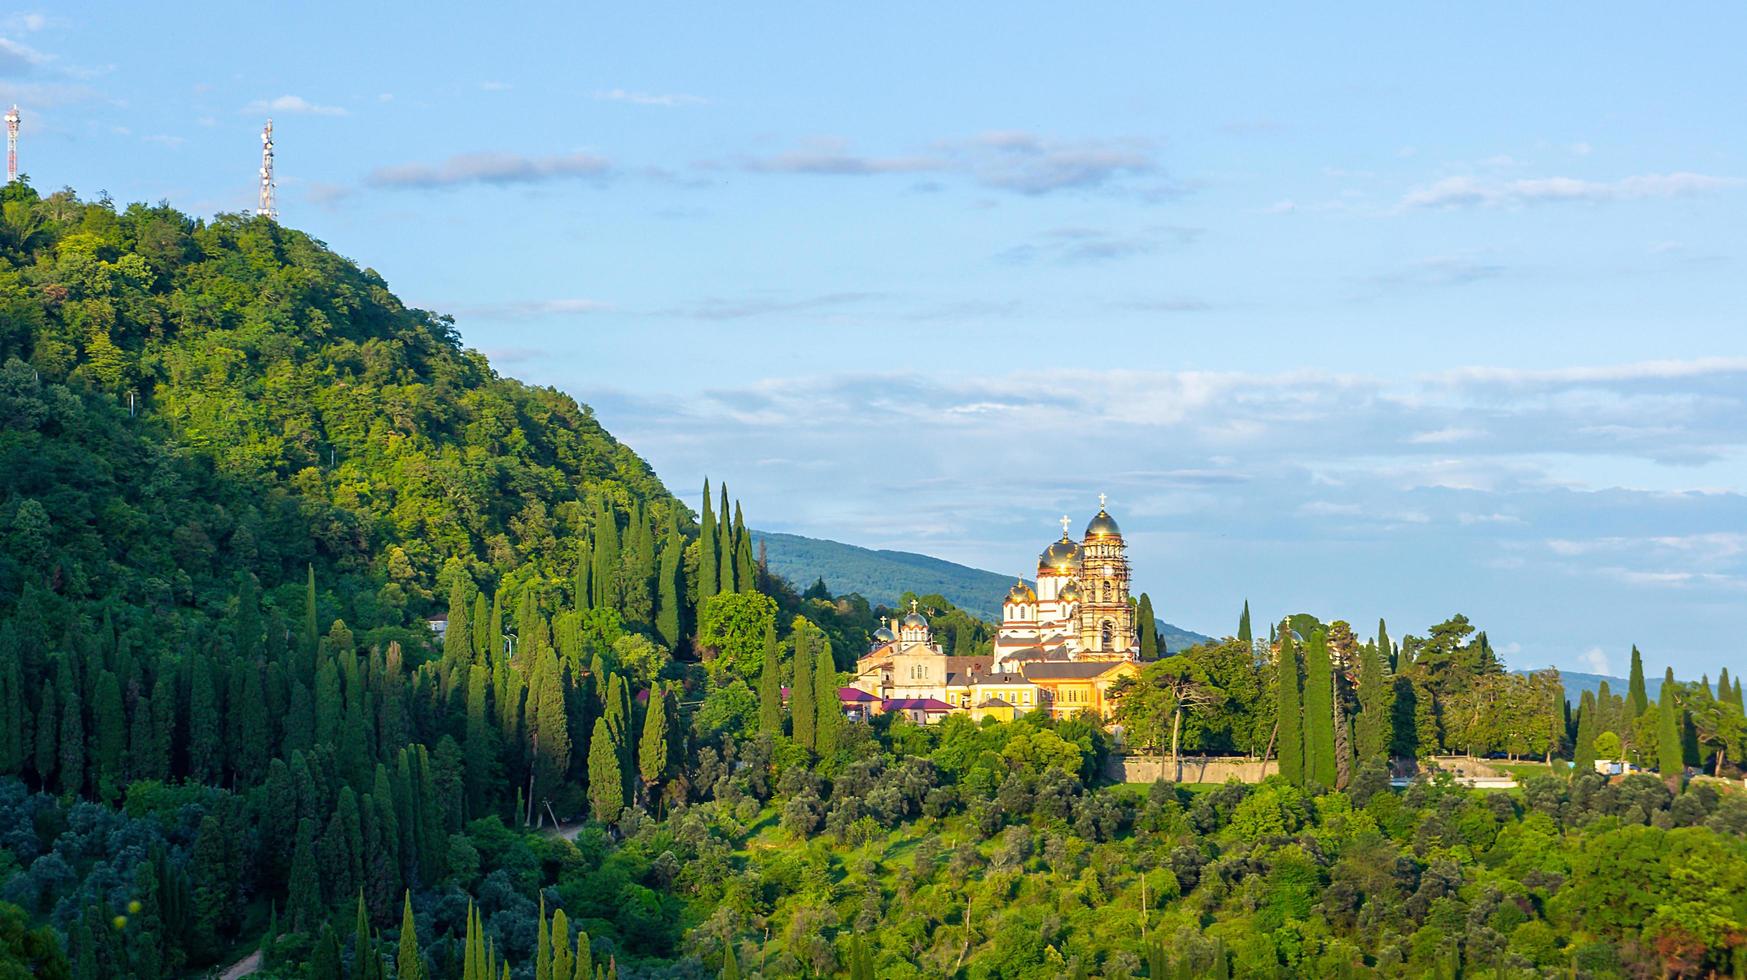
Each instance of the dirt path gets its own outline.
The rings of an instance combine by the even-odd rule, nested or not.
[[[235,980],[256,973],[262,966],[262,954],[258,949],[231,966],[221,974],[221,980]]]

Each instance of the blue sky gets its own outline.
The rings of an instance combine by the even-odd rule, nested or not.
[[[1462,610],[1518,665],[1623,672],[1632,641],[1685,676],[1746,664],[1739,625],[1747,608],[1746,147],[1738,46],[1747,15],[1737,4],[1682,7],[1326,5],[1234,12],[1212,5],[527,5],[516,17],[478,4],[374,5],[73,5],[0,15],[0,97],[24,111],[23,168],[36,184],[211,212],[252,206],[260,121],[275,118],[282,218],[381,272],[407,302],[455,314],[464,337],[510,374],[571,391],[688,496],[706,475],[726,480],[759,526],[915,551],[1001,570],[1028,571],[1064,510],[1083,524],[1103,491],[1130,538],[1138,582],[1173,623],[1228,633],[1246,596],[1263,619],[1302,609],[1406,633]]]

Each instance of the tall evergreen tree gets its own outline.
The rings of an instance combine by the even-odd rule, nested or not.
[[[779,651],[774,621],[766,623],[763,654],[758,685],[759,703],[759,729],[761,733],[774,735],[781,734],[782,726],[781,681]]]
[[[657,580],[655,631],[664,645],[671,650],[677,650],[681,637],[681,597],[685,594],[681,580],[681,558],[684,546],[682,538],[674,534],[668,538],[661,551]]]
[[[819,755],[828,758],[834,756],[839,748],[843,717],[842,707],[838,695],[839,685],[829,639],[821,641],[814,670],[814,697],[817,720],[814,727],[814,745]]]
[[[457,575],[452,585],[449,601],[443,644],[444,667],[446,672],[452,672],[472,661],[472,647],[474,638],[469,616],[470,605],[468,596],[461,576]]]
[[[410,900],[410,889],[403,894],[403,910],[396,963],[396,980],[426,980],[426,971],[421,956],[417,937],[416,922]]]
[[[534,764],[533,803],[537,806],[558,791],[569,769],[572,748],[568,725],[568,707],[563,673],[555,653],[548,649],[539,654],[528,696],[531,707],[529,729],[530,751]]]
[[[323,919],[323,903],[321,881],[316,852],[314,819],[303,817],[298,824],[296,842],[290,866],[291,872],[287,902],[287,924],[293,932],[310,932]]]
[[[1136,628],[1139,635],[1140,657],[1142,661],[1149,662],[1159,659],[1159,638],[1153,606],[1148,593],[1142,592],[1137,603],[1135,616]]]
[[[591,577],[591,588],[594,608],[616,608],[618,604],[621,553],[621,546],[617,512],[610,498],[603,495],[598,499],[595,523],[593,545],[593,569]]]
[[[1303,787],[1306,783],[1304,716],[1298,655],[1289,623],[1282,621],[1278,634],[1278,652],[1276,665],[1278,758],[1280,774],[1295,786]]]
[[[649,690],[648,704],[637,754],[639,770],[648,796],[652,798],[656,796],[659,784],[665,775],[668,760],[666,692],[658,685]]]
[[[605,823],[616,823],[624,805],[622,789],[623,778],[619,754],[604,716],[596,719],[589,747],[588,760],[589,783],[588,792],[592,814],[596,820]]]
[[[728,493],[725,482],[719,487],[720,495],[720,504],[717,512],[716,545],[719,573],[719,588],[721,592],[734,592],[740,590],[740,584],[735,579],[735,544],[731,525]]]
[[[1392,673],[1400,671],[1400,667],[1397,661],[1395,651],[1389,636],[1384,619],[1380,617],[1376,642],[1380,653],[1387,664]]]
[[[317,616],[317,605],[316,588],[313,564],[307,564],[302,645],[302,667],[312,675],[320,648],[320,635]]]
[[[94,745],[92,783],[103,799],[112,801],[119,797],[125,778],[122,766],[127,736],[127,724],[119,681],[112,671],[103,670],[99,672],[92,707],[92,724]]]
[[[1312,632],[1305,645],[1305,681],[1303,697],[1307,775],[1307,781],[1314,785],[1331,788],[1336,787],[1337,765],[1335,749],[1333,699],[1334,692],[1332,670],[1324,632],[1319,629]]]
[[[700,546],[698,600],[700,605],[720,591],[720,559],[718,551],[709,481],[706,477],[703,490],[700,523]]]
[[[757,582],[750,535],[745,526],[740,504],[737,500],[734,507],[734,518],[732,532],[734,547],[735,582],[738,591],[755,591]]]
[[[1628,694],[1628,702],[1634,720],[1641,718],[1650,707],[1641,653],[1634,643],[1632,647]]]
[[[1237,633],[1237,639],[1243,642],[1246,648],[1253,646],[1253,640],[1250,607],[1247,599],[1245,599],[1239,621]]]
[[[1594,772],[1596,757],[1595,740],[1599,733],[1597,724],[1598,708],[1597,699],[1593,692],[1586,690],[1581,693],[1579,708],[1577,733],[1573,750],[1573,766],[1574,774],[1582,774]]]
[[[483,589],[474,592],[469,620],[472,631],[470,639],[469,663],[487,665],[492,651],[492,643],[489,607]]]
[[[1362,648],[1358,680],[1359,715],[1356,724],[1356,737],[1359,768],[1387,769],[1389,748],[1392,742],[1393,682],[1387,671],[1385,657],[1372,640]]]
[[[1663,779],[1673,789],[1677,791],[1684,779],[1685,753],[1682,741],[1683,711],[1677,699],[1672,668],[1666,669],[1660,694],[1659,709],[1657,721],[1657,740],[1659,771]]]
[[[38,778],[41,789],[49,791],[59,756],[58,745],[59,720],[56,685],[44,683],[40,695],[40,701],[35,720],[32,744],[33,753],[32,764]]]
[[[505,661],[505,633],[501,591],[494,594],[489,620],[488,641],[492,652],[488,663],[493,666],[495,680],[495,669]]]
[[[483,666],[475,665],[470,667],[467,693],[464,756],[464,783],[468,815],[476,817],[485,815],[489,790],[495,782],[497,766],[497,730],[491,723],[489,708],[491,675]]]
[[[16,635],[10,622],[0,622],[0,775],[21,775],[27,765],[27,704],[20,658],[16,643]]]
[[[56,689],[60,706],[59,757],[57,761],[57,784],[62,795],[75,796],[82,791],[86,774],[85,735],[82,700],[77,682],[73,678],[69,655],[58,658]]]
[[[544,903],[544,895],[542,894],[539,901],[537,916],[537,926],[534,971],[534,980],[553,980],[551,957],[552,941]]]
[[[816,664],[813,646],[811,624],[798,619],[792,637],[795,648],[794,659],[794,674],[790,689],[790,710],[793,738],[802,748],[814,749],[817,718],[816,693],[813,675]]]

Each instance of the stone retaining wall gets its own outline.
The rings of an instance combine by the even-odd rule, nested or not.
[[[1181,777],[1177,781],[1184,783],[1223,783],[1233,779],[1247,783],[1258,783],[1267,775],[1277,772],[1277,761],[1271,760],[1265,763],[1245,757],[1211,757],[1183,756],[1181,763]],[[1112,755],[1106,760],[1105,776],[1114,782],[1137,783],[1152,783],[1161,778],[1171,778],[1173,774],[1169,756]]]

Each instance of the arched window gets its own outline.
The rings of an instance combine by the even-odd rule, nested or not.
[[[1101,629],[1101,639],[1100,650],[1109,650],[1113,648],[1114,644],[1113,624],[1107,620],[1103,622]]]
[[[1112,601],[1112,587],[1110,582],[1107,580],[1102,583],[1102,596],[1101,601],[1107,604]]]

